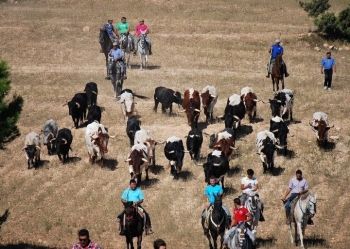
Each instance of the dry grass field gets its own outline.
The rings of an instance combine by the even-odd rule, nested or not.
[[[230,170],[226,182],[227,193],[224,201],[232,210],[233,200],[239,193],[240,180],[248,168],[253,168],[261,186],[260,196],[266,202],[265,221],[259,225],[257,235],[260,248],[295,248],[290,242],[287,227],[284,223],[284,209],[280,199],[296,170],[301,168],[313,194],[319,196],[315,226],[306,228],[305,242],[308,248],[349,248],[347,239],[350,235],[349,200],[349,152],[350,148],[349,91],[350,53],[344,43],[333,43],[340,49],[333,52],[338,71],[335,75],[332,92],[323,90],[323,77],[320,73],[319,63],[327,50],[322,46],[325,41],[307,33],[315,27],[296,1],[230,0],[196,0],[188,2],[179,0],[109,1],[86,0],[26,1],[1,1],[0,2],[0,59],[6,60],[11,68],[12,92],[23,96],[25,103],[18,125],[22,134],[0,151],[0,217],[0,248],[68,248],[77,241],[77,231],[82,228],[89,229],[92,240],[97,242],[104,248],[125,248],[125,238],[118,236],[115,219],[122,209],[120,198],[122,191],[128,186],[129,174],[127,165],[124,161],[129,150],[129,143],[119,103],[113,99],[112,84],[105,80],[104,55],[99,53],[98,28],[110,18],[116,23],[125,15],[134,29],[140,16],[150,25],[154,56],[150,56],[150,68],[140,72],[137,57],[130,58],[133,65],[124,86],[151,98],[147,100],[137,100],[137,108],[143,128],[151,130],[157,140],[164,140],[173,135],[184,138],[190,129],[183,114],[171,117],[153,113],[153,93],[156,86],[164,86],[182,92],[191,87],[200,90],[208,84],[217,87],[219,98],[214,111],[216,115],[222,114],[228,97],[246,86],[252,86],[259,98],[266,100],[273,97],[271,80],[265,78],[269,47],[276,38],[280,38],[285,49],[285,59],[291,76],[285,80],[286,87],[294,91],[294,122],[290,123],[289,157],[275,156],[275,163],[282,173],[276,176],[265,174],[255,148],[256,133],[269,127],[271,113],[269,105],[258,102],[258,122],[250,124],[246,117],[238,131],[237,145],[239,149],[230,162]],[[141,184],[146,198],[144,206],[151,215],[155,234],[143,237],[143,248],[151,248],[153,239],[163,238],[170,248],[209,248],[200,224],[200,217],[205,201],[203,193],[206,185],[202,168],[192,163],[187,153],[180,181],[173,181],[161,145],[156,150],[157,164],[156,173],[150,173],[150,181]],[[98,104],[104,108],[101,121],[117,139],[110,139],[106,168],[89,164],[84,137],[85,128],[74,129],[67,107],[62,105],[90,81],[97,82],[99,90]],[[71,128],[74,136],[70,162],[62,166],[56,156],[48,156],[46,148],[42,149],[42,165],[37,169],[28,170],[22,147],[26,134],[32,131],[39,132],[46,120],[51,118],[57,121],[59,128]],[[308,123],[315,111],[327,112],[331,124],[336,126],[329,131],[336,148],[326,151],[316,146],[315,137]],[[220,131],[225,124],[204,125],[201,113],[200,126],[208,133]],[[337,12],[347,7],[347,0],[331,0],[332,10]],[[205,136],[201,154],[204,158],[210,151]],[[90,32],[83,32],[83,26],[89,26]],[[316,45],[322,49],[319,53],[313,49]],[[6,209],[10,213],[4,220]]]

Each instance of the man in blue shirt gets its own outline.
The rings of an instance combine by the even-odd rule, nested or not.
[[[205,189],[204,195],[205,194],[206,195],[207,203],[207,209],[204,209],[202,215],[202,226],[204,230],[204,234],[207,235],[208,233],[208,229],[204,227],[206,226],[204,224],[205,222],[207,211],[208,210],[210,206],[214,205],[216,195],[217,196],[221,196],[219,197],[223,198],[223,190],[221,186],[217,183],[215,178],[214,176],[210,176],[209,183],[210,183]],[[224,210],[227,216],[227,222],[229,225],[231,221],[231,217],[230,212],[226,205],[223,204],[222,207]]]
[[[132,178],[130,181],[130,187],[124,190],[121,197],[121,201],[124,205],[127,202],[133,202],[134,207],[139,207],[143,209],[143,213],[145,214],[146,218],[146,235],[152,234],[153,232],[152,228],[151,227],[151,221],[149,215],[145,210],[140,204],[144,202],[144,197],[141,189],[137,187],[136,181]],[[119,227],[120,235],[125,235],[125,233],[124,226],[121,226],[121,221],[125,220],[124,219],[124,211],[119,215],[118,216],[117,220]]]
[[[326,57],[323,58],[321,62],[321,74],[325,73],[324,74],[325,76],[324,85],[324,89],[327,90],[331,90],[332,78],[333,71],[336,72],[336,63],[334,59],[334,58],[331,57],[331,52],[328,51],[326,54]]]
[[[113,48],[110,50],[109,55],[110,56],[112,56],[115,62],[118,62],[121,66],[121,71],[122,75],[124,72],[124,79],[127,79],[126,70],[126,66],[123,59],[124,59],[124,52],[120,49],[118,44],[117,42],[113,42]]]
[[[272,71],[272,68],[274,64],[276,57],[280,54],[284,55],[283,54],[284,50],[282,46],[280,44],[280,40],[278,39],[276,39],[274,44],[270,47],[268,51],[271,55],[270,57],[270,61],[268,64],[268,73],[266,77],[269,78]],[[283,71],[286,77],[290,76],[289,75],[287,71],[287,68],[285,63],[282,59]]]
[[[107,32],[107,33],[112,41],[115,41],[116,40],[116,36],[118,36],[118,35],[113,26],[113,20],[109,19],[107,23],[103,25],[103,30],[104,28]]]

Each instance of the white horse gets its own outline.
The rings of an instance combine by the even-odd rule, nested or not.
[[[131,68],[130,59],[131,50],[132,46],[132,41],[129,35],[121,34],[119,38],[119,41],[120,47],[124,53],[125,62],[127,67],[130,68]]]
[[[139,37],[138,46],[138,52],[140,60],[140,69],[143,70],[143,65],[146,69],[148,62],[149,49],[149,45],[146,40],[146,35],[147,37],[146,31],[141,31],[141,36]],[[145,63],[143,64],[143,56],[145,59]]]
[[[314,216],[316,212],[316,203],[317,195],[313,196],[307,193],[303,195],[302,195],[299,200],[295,203],[294,210],[294,215],[293,213],[295,224],[295,239],[294,241],[292,229],[292,224],[289,225],[290,235],[292,245],[294,242],[297,246],[297,235],[299,234],[300,238],[301,248],[304,248],[303,238],[305,231],[309,218]]]
[[[256,230],[257,228],[261,213],[261,202],[257,194],[258,191],[252,191],[252,190],[247,193],[247,199],[245,202],[245,208],[248,209],[249,213],[252,215],[253,219],[253,220],[250,225],[252,230]]]
[[[251,249],[255,248],[251,239],[247,233],[247,229],[249,229],[245,227],[244,223],[242,223],[237,226],[237,227],[229,236],[227,247],[231,249]],[[228,233],[230,230],[226,232]],[[225,237],[227,236],[225,233]]]

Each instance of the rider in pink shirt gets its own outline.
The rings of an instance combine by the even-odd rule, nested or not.
[[[139,41],[141,35],[145,32],[145,34],[147,34],[149,33],[149,29],[147,25],[145,24],[143,19],[141,19],[139,23],[136,27],[135,31],[134,36],[137,36],[137,39],[135,41],[135,50],[134,54],[136,54],[137,49],[137,45]],[[151,41],[149,37],[147,36],[145,37],[146,41],[149,45],[149,55],[152,55],[151,45]]]

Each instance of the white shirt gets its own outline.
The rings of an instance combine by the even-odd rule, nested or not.
[[[258,180],[254,177],[253,176],[250,180],[248,177],[249,176],[246,176],[242,178],[241,183],[243,186],[247,186],[250,182],[251,186],[247,188],[242,191],[243,193],[247,193],[255,188],[255,184],[256,185],[258,184]]]

